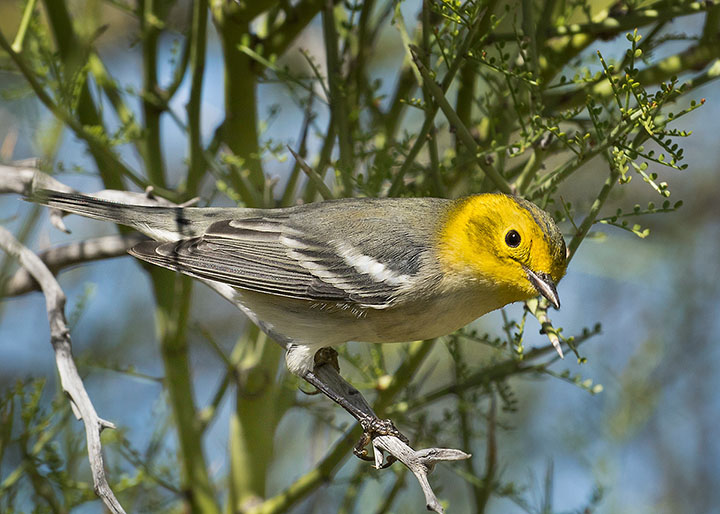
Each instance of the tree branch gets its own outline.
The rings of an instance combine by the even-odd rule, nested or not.
[[[136,244],[146,239],[143,235],[136,234],[129,234],[125,235],[117,235],[95,238],[49,249],[38,255],[46,267],[54,274],[63,269],[77,264],[118,257],[127,255],[127,251]],[[17,296],[40,289],[40,285],[26,268],[21,268],[0,287],[3,296],[8,297]]]
[[[76,418],[83,421],[85,428],[88,454],[95,492],[111,512],[124,514],[124,510],[110,488],[105,474],[100,436],[101,431],[105,428],[115,428],[114,424],[98,416],[80,377],[72,356],[71,340],[64,311],[66,298],[56,279],[40,258],[16,240],[10,232],[0,226],[0,248],[17,259],[20,263],[39,284],[45,296],[51,339],[62,389],[70,398],[71,406]]]
[[[427,478],[437,462],[469,459],[471,455],[456,449],[430,448],[416,451],[395,436],[377,436],[372,441],[375,457],[375,468],[380,469],[386,467],[391,461],[384,462],[383,452],[387,453],[410,469],[418,481],[425,495],[426,508],[440,514],[444,511]],[[314,469],[303,476],[283,492],[265,501],[250,513],[255,514],[278,514],[285,511],[308,494],[321,483],[329,479],[340,462],[348,455],[353,440],[357,438],[357,430],[347,433],[336,446]],[[333,366],[324,365],[315,369],[315,375],[330,389],[370,417],[377,417],[373,409],[358,390],[343,379]],[[376,406],[381,406],[393,396],[397,391],[391,386],[380,394],[385,397],[377,399]],[[419,359],[425,354],[422,349],[415,353]],[[410,359],[416,366],[422,360]],[[409,367],[415,367],[410,362]]]
[[[284,53],[293,41],[298,35],[313,19],[322,8],[322,0],[302,0],[294,6],[288,4],[285,8],[285,19],[282,24],[274,28],[263,41],[264,55],[268,57],[275,55],[278,56]]]
[[[423,63],[420,57],[422,50],[416,46],[411,46],[411,51],[413,55],[413,60],[423,79],[423,85],[434,98],[435,102],[442,110],[451,125],[455,128],[457,138],[471,151],[473,155],[477,156],[480,151],[480,147],[475,141],[469,130],[463,123],[457,113],[446,99],[443,89],[435,81],[430,75],[430,73]],[[475,160],[479,166],[483,171],[493,182],[499,191],[508,194],[512,193],[510,186],[506,180],[485,157],[480,157]]]

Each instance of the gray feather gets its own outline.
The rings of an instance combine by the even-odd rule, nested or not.
[[[408,294],[408,277],[414,277],[421,271],[423,259],[430,259],[431,241],[436,234],[436,224],[450,201],[437,199],[348,199],[298,206],[284,209],[190,208],[123,204],[79,194],[43,190],[34,197],[34,201],[72,213],[129,226],[155,239],[136,246],[129,252],[139,259],[195,277],[219,281],[237,288],[296,299],[357,305],[362,308],[387,308],[399,294]],[[383,272],[373,275],[367,263],[375,264]]]
[[[29,199],[34,202],[91,218],[128,226],[155,239],[168,240],[175,240],[185,237],[193,237],[201,234],[219,218],[230,217],[242,210],[235,208],[189,208],[165,206],[132,205],[124,204],[76,193],[69,193],[46,190],[39,190]]]

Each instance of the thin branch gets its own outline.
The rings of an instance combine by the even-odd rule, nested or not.
[[[450,394],[457,395],[477,387],[503,380],[510,376],[518,376],[528,373],[533,373],[543,369],[551,362],[533,364],[534,361],[557,351],[554,345],[550,344],[535,348],[528,352],[525,352],[522,360],[513,357],[498,362],[470,375],[461,384],[455,383],[441,386],[434,390],[424,394],[422,398],[409,401],[402,406],[403,411],[407,412],[416,410],[426,406]],[[572,345],[576,348],[593,336],[599,333],[599,327],[592,331],[588,331],[574,338]],[[390,414],[396,411],[397,407],[389,409]],[[560,356],[556,356],[553,361],[558,360]]]
[[[419,47],[412,46],[413,60],[423,79],[423,85],[434,98],[436,103],[442,110],[451,125],[455,128],[457,136],[473,155],[477,156],[480,151],[480,147],[475,141],[469,130],[463,123],[457,113],[447,100],[441,86],[436,83],[423,63],[420,57],[422,51]],[[498,189],[503,192],[509,194],[513,193],[510,186],[506,180],[485,157],[480,156],[476,161],[485,174],[490,178]]]
[[[309,166],[300,155],[289,146],[287,147],[300,167],[306,174],[321,195],[325,200],[335,198],[332,192],[324,182],[321,176]]]
[[[348,108],[347,95],[343,83],[345,79],[342,72],[342,58],[339,53],[338,46],[339,39],[335,25],[334,0],[325,0],[322,15],[323,32],[325,43],[327,66],[328,86],[330,93],[329,99],[331,112],[337,124],[338,129],[336,134],[338,139],[339,153],[339,165],[343,188],[343,196],[350,196],[352,192],[353,160],[352,133],[348,116]]]
[[[56,118],[64,123],[81,139],[86,141],[90,150],[110,168],[117,172],[118,177],[125,176],[139,186],[144,187],[146,182],[121,161],[120,157],[115,153],[112,146],[101,136],[90,130],[69,111],[55,102],[39,81],[37,77],[28,64],[21,55],[13,51],[10,45],[0,33],[0,46],[10,57],[37,97]]]
[[[428,134],[434,125],[434,119],[440,106],[436,101],[431,108],[425,114],[425,119],[423,125],[420,130],[411,149],[408,153],[403,164],[394,176],[388,196],[397,196],[399,193],[403,184],[404,176],[413,164],[420,151],[426,142]],[[456,58],[450,66],[450,68],[443,78],[442,83],[438,85],[441,89],[443,97],[450,87],[465,58],[467,52],[473,43],[484,36],[487,28],[483,25],[484,15],[480,17],[480,10],[477,17],[482,21],[474,24],[469,29],[458,49]]]
[[[597,198],[593,203],[589,212],[585,218],[581,223],[577,232],[568,245],[568,261],[573,258],[580,244],[587,235],[605,202],[609,196],[610,192],[620,177],[620,172],[613,168],[610,174],[605,181]]]
[[[47,250],[37,255],[54,274],[61,270],[77,264],[118,257],[127,255],[127,251],[136,244],[147,238],[138,234],[128,234],[124,235],[113,235],[80,241]],[[21,268],[0,287],[1,296],[10,297],[17,296],[41,289],[40,285],[26,268]]]
[[[304,159],[307,154],[307,141],[311,126],[316,116],[313,110],[314,95],[309,95],[305,109],[303,122],[298,143],[298,155]],[[289,176],[279,205],[283,207],[291,206],[297,196],[296,189],[297,183],[300,176],[301,167],[297,160]]]
[[[202,93],[205,68],[207,33],[207,8],[203,2],[195,2],[193,9],[191,40],[189,44],[190,66],[191,71],[190,92],[186,107],[188,123],[188,134],[189,158],[186,187],[189,194],[194,195],[199,187],[205,170],[205,158],[203,154],[201,126]]]
[[[34,12],[36,4],[36,0],[30,0],[26,4],[17,34],[12,44],[12,48],[16,53],[21,53],[23,49],[24,40]]]
[[[72,410],[77,418],[83,421],[85,428],[89,460],[93,479],[94,489],[105,505],[111,512],[120,514],[125,512],[110,488],[105,473],[100,436],[101,431],[105,428],[115,428],[114,424],[99,417],[83,385],[72,356],[71,341],[64,310],[66,298],[56,279],[39,257],[16,240],[10,232],[0,226],[0,247],[17,259],[20,263],[40,285],[45,296],[51,339],[62,389],[70,398]]]
[[[387,453],[410,469],[416,477],[425,495],[427,509],[440,513],[444,512],[428,481],[428,476],[437,462],[460,460],[470,458],[470,454],[454,449],[432,448],[416,451],[395,436],[378,436],[373,439],[372,443],[375,454],[375,467],[379,469],[387,466],[387,462],[383,464],[383,452]],[[348,455],[350,446],[357,437],[357,430],[348,433],[313,470],[303,476],[282,493],[265,501],[250,513],[255,514],[274,514],[284,512],[323,482],[329,479],[340,462]],[[330,389],[369,416],[376,417],[374,410],[360,393],[340,376],[333,366],[324,365],[315,369],[315,375]],[[376,407],[380,406],[394,396],[396,388],[391,386],[383,391],[384,398],[377,398]],[[424,347],[416,352],[418,358],[426,354]]]

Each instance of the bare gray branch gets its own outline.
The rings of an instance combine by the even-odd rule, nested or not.
[[[105,428],[116,428],[112,423],[103,419],[98,416],[81,380],[73,359],[70,335],[65,316],[64,309],[66,298],[56,279],[40,258],[16,240],[10,232],[0,226],[0,247],[17,259],[40,286],[46,299],[46,306],[50,327],[51,341],[54,351],[62,388],[69,397],[75,416],[84,422],[89,458],[95,491],[111,512],[120,514],[125,512],[110,488],[105,475],[100,436],[101,431]]]
[[[425,495],[426,505],[428,509],[441,514],[444,510],[432,489],[429,483],[428,476],[437,462],[469,459],[471,455],[456,449],[433,448],[418,450],[413,449],[396,436],[387,435],[374,437],[372,441],[375,457],[375,466],[379,469],[383,467],[383,452],[389,454],[406,466],[416,477]],[[314,374],[323,381],[326,386],[370,417],[377,417],[371,407],[361,393],[342,378],[332,365],[323,365],[315,369]]]
[[[126,235],[116,235],[101,237],[73,243],[47,250],[38,255],[43,262],[54,274],[63,269],[77,264],[127,255],[127,249],[147,238],[138,234],[128,234]],[[26,268],[21,268],[5,283],[2,292],[3,296],[17,296],[40,289],[39,285]]]

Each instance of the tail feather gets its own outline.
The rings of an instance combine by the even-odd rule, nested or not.
[[[156,240],[171,241],[201,235],[213,223],[219,219],[236,217],[242,209],[218,208],[197,208],[173,206],[156,206],[125,204],[77,193],[69,193],[43,189],[35,192],[28,200],[67,212],[131,227]]]

